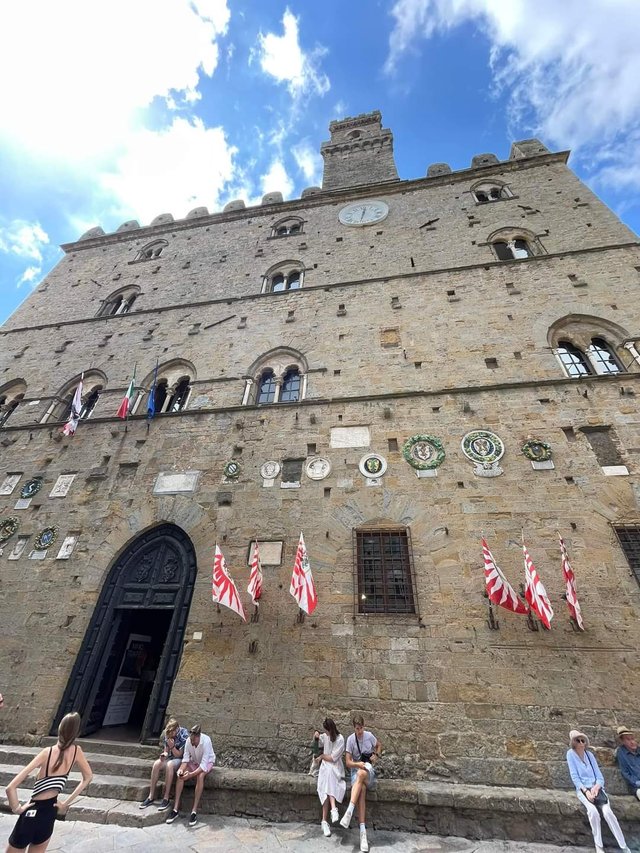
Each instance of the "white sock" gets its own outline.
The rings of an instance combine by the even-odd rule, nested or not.
[[[359,828],[360,826],[360,832],[366,832],[366,826],[364,823],[360,823]]]
[[[346,810],[345,814],[349,814],[351,816],[353,813],[355,808],[355,804],[350,802],[349,805]]]

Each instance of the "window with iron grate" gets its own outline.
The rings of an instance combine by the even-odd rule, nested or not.
[[[355,530],[356,536],[356,549],[358,612],[375,614],[416,613],[412,577],[412,564],[409,539],[406,529],[390,530],[368,529]]]
[[[634,575],[640,585],[640,526],[624,525],[626,526],[614,526],[614,529],[625,556]]]

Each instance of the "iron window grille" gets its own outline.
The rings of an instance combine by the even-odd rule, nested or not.
[[[640,526],[636,525],[620,525],[613,528],[624,554],[636,580],[640,585]]]
[[[356,572],[354,612],[361,614],[418,614],[410,534],[408,528],[390,530],[378,529],[354,529],[354,552]]]

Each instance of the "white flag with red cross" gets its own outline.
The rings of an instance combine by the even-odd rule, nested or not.
[[[258,540],[254,544],[252,556],[249,582],[247,590],[251,596],[253,604],[257,606],[262,593],[263,582],[263,578],[259,554]]]
[[[523,550],[526,580],[525,585],[525,597],[531,608],[546,628],[550,630],[550,622],[554,615],[552,607],[545,588],[532,561],[523,540]]]
[[[307,553],[302,532],[301,533],[295,559],[290,588],[290,593],[296,600],[300,609],[309,615],[315,610],[318,601]]]
[[[237,613],[246,622],[244,610],[237,589],[233,580],[229,575],[225,559],[217,543],[215,549],[212,589],[212,600],[216,603],[223,605]]]
[[[566,586],[565,598],[571,617],[582,631],[584,627],[582,618],[580,605],[578,601],[576,588],[575,577],[568,555],[565,544],[560,534],[558,534],[560,543],[563,574]]]
[[[527,614],[529,610],[528,606],[521,600],[500,569],[497,565],[484,537],[482,537],[482,544],[486,590],[489,599],[492,603],[518,614]]]

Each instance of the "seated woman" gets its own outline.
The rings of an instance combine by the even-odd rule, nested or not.
[[[319,766],[317,786],[318,795],[322,806],[322,815],[321,828],[326,837],[330,836],[331,832],[328,820],[329,804],[331,807],[331,822],[335,824],[339,818],[336,801],[342,803],[346,789],[344,765],[342,756],[345,748],[344,737],[338,732],[334,719],[326,718],[323,723],[324,732],[319,739],[322,750],[317,759]]]
[[[585,734],[573,729],[569,734],[571,746],[566,755],[571,778],[576,788],[578,798],[586,808],[594,839],[596,853],[604,853],[602,838],[600,809],[621,850],[630,853],[617,819],[611,809],[608,797],[604,789],[604,779],[594,754],[588,749],[589,739]]]

